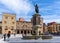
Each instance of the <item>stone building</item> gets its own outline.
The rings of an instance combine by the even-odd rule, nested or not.
[[[22,17],[23,18],[19,18],[19,21],[23,21],[22,22],[26,20]]]
[[[57,23],[57,32],[60,32],[60,23]]]
[[[52,23],[48,23],[48,29],[49,33],[57,33],[57,23],[55,22],[50,22]]]
[[[2,34],[2,21],[0,21],[0,34]]]
[[[16,24],[17,28],[16,26],[17,32],[17,34],[31,34],[32,30],[32,25],[30,21],[24,21],[26,20],[22,18],[18,18],[20,19],[16,22],[17,26]]]
[[[25,21],[25,19],[23,18],[19,18],[18,22],[17,20],[16,23],[17,34],[32,34],[33,33],[33,29],[32,31],[33,27],[32,29],[33,25],[31,21]],[[42,31],[41,29],[40,32],[41,30],[43,34],[43,21],[42,17],[40,17],[40,22]]]
[[[9,32],[13,34],[14,32],[15,34],[16,26],[16,15],[14,14],[7,13],[3,12],[2,21],[2,34],[8,33]]]

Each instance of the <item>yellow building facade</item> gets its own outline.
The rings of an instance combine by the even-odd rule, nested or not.
[[[57,31],[60,32],[60,23],[58,23],[57,26]]]
[[[57,33],[57,23],[55,22],[50,22],[52,23],[48,23],[48,31],[51,33]]]
[[[3,13],[2,20],[2,34],[6,34],[5,33],[7,34],[9,31],[11,34],[15,33],[16,27],[16,15],[15,14]]]

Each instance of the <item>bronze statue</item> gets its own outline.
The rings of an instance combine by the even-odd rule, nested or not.
[[[36,3],[35,8],[36,13],[39,13],[38,5]]]

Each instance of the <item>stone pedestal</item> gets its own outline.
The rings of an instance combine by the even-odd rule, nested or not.
[[[35,33],[37,36],[43,33],[43,30],[41,26],[39,25],[35,25],[31,28],[34,28],[31,30],[35,31]]]
[[[39,13],[35,13],[37,14],[34,14],[31,21],[33,25],[32,28],[33,32],[37,35],[39,35],[43,33],[43,19]]]

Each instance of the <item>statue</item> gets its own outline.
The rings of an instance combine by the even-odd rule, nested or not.
[[[36,13],[39,13],[38,5],[36,3],[35,8]]]

